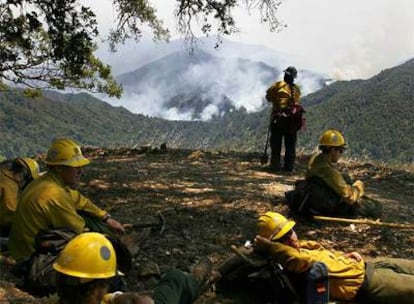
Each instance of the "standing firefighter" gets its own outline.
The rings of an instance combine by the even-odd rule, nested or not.
[[[293,82],[297,76],[297,71],[295,67],[289,66],[284,72],[284,80],[276,82],[267,90],[266,95],[267,102],[272,102],[271,129],[270,146],[271,144],[271,162],[270,169],[273,171],[279,171],[281,168],[281,159],[282,140],[284,140],[285,149],[284,164],[283,169],[287,171],[293,171],[296,154],[297,131],[302,127],[302,118],[303,108],[299,105],[300,93],[299,87]]]

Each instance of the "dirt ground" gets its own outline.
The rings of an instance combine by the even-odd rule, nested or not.
[[[87,154],[94,160],[84,171],[80,191],[94,202],[109,211],[113,217],[124,223],[158,222],[160,212],[167,222],[161,235],[159,229],[152,229],[143,242],[134,261],[134,270],[127,276],[128,286],[131,290],[150,289],[156,279],[141,280],[138,274],[164,272],[174,267],[189,271],[192,265],[203,256],[209,256],[217,267],[232,254],[230,249],[231,244],[240,245],[254,237],[255,223],[258,214],[271,210],[290,216],[284,201],[284,192],[293,188],[294,182],[303,176],[307,157],[302,155],[298,157],[297,171],[293,173],[271,173],[258,163],[261,155],[231,152],[212,152],[177,150],[150,150],[143,154],[141,149],[131,150],[103,150],[87,149]],[[296,217],[297,223],[295,228],[300,238],[317,240],[327,247],[345,251],[358,251],[367,258],[381,256],[410,258],[414,256],[414,230],[389,228],[328,222],[313,222]],[[414,174],[412,168],[398,169],[347,160],[343,164],[354,177],[364,181],[368,196],[384,203],[384,222],[413,223],[414,213]],[[209,290],[197,303],[241,303],[236,295],[227,295]],[[0,301],[7,298],[8,282],[14,282],[3,265],[0,286]],[[30,297],[21,296],[21,303],[30,302]]]

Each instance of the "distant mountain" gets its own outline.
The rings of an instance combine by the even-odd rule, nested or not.
[[[111,147],[122,146],[129,147],[148,144],[156,146],[164,142],[169,146],[180,148],[233,150],[257,152],[263,150],[267,129],[270,109],[269,105],[258,112],[249,113],[244,107],[233,108],[230,100],[222,96],[220,106],[221,115],[213,115],[210,121],[170,121],[131,113],[122,107],[114,107],[87,94],[62,94],[54,92],[44,92],[43,98],[27,99],[19,90],[8,92],[0,92],[0,154],[10,157],[21,155],[30,155],[39,151],[45,151],[54,137],[70,136],[83,144]],[[383,71],[371,79],[337,82],[303,98],[302,102],[306,109],[307,129],[299,133],[299,147],[309,150],[315,149],[320,133],[329,128],[335,128],[343,132],[347,141],[349,156],[364,157],[385,161],[396,161],[413,163],[414,147],[413,135],[414,107],[414,59],[399,66]],[[180,110],[187,111],[187,99],[193,110],[197,104],[201,108],[206,108],[212,105],[205,103],[194,90],[190,95],[169,99],[167,106]]]
[[[244,107],[251,111],[258,111],[262,103],[263,93],[268,85],[276,79],[280,71],[265,64],[237,58],[225,59],[213,56],[206,52],[198,50],[190,57],[186,51],[176,52],[148,64],[132,72],[120,75],[117,79],[124,87],[124,98],[134,100],[138,105],[142,102],[151,100],[151,104],[160,106],[156,116],[168,118],[187,119],[209,119],[213,115],[223,115],[222,110]],[[170,113],[175,113],[177,117],[171,117]]]
[[[224,148],[228,147],[228,136],[233,137],[237,134],[233,130],[227,131],[222,123],[209,123],[197,121],[169,121],[132,113],[121,107],[114,107],[87,94],[62,94],[55,92],[44,92],[42,97],[34,99],[25,97],[20,90],[5,92],[0,92],[0,155],[9,158],[20,156],[30,156],[35,154],[39,151],[45,152],[54,138],[65,137],[73,138],[82,144],[109,147],[133,147],[143,145],[150,145],[157,146],[165,142],[169,146],[185,148],[206,149],[217,147]],[[244,139],[240,137],[235,140],[233,147],[238,148]],[[232,124],[238,128],[247,125],[242,121],[237,121]]]
[[[249,112],[259,111],[263,106],[265,91],[274,81],[281,78],[282,70],[264,63],[236,57],[218,57],[197,48],[191,56],[184,50],[172,53],[168,55],[143,66],[135,71],[120,75],[116,78],[124,86],[124,95],[120,102],[133,112],[144,113],[150,112],[155,116],[170,119],[190,120],[199,119],[206,120],[215,115],[223,115],[223,109],[238,109],[243,107]],[[302,80],[302,92],[305,94],[324,86],[326,81],[320,74],[300,69],[298,82]],[[226,106],[222,103],[231,102],[230,106]],[[175,106],[179,100],[179,107]]]
[[[9,92],[0,92],[0,153],[8,157],[33,154],[39,151],[44,151],[54,138],[67,136],[84,143],[108,145],[113,141],[109,138],[115,134],[120,137],[118,143],[128,144],[129,134],[136,134],[139,121],[149,126],[154,119],[150,120],[141,115],[135,115],[122,108],[115,108],[87,94],[62,94],[54,92],[44,92],[42,97],[33,99],[25,97],[20,90]]]
[[[171,40],[169,43],[160,41],[155,42],[151,39],[144,37],[140,40],[138,48],[135,41],[130,41],[119,47],[118,51],[114,53],[110,52],[105,48],[99,48],[98,53],[99,57],[112,66],[113,71],[115,75],[119,75],[133,71],[143,66],[173,53],[182,52],[190,53],[189,44],[183,39]],[[263,62],[275,68],[280,70],[290,65],[299,65],[296,59],[290,54],[283,53],[273,49],[260,45],[255,45],[236,42],[226,39],[222,39],[218,47],[216,47],[217,40],[213,37],[200,37],[197,42],[194,48],[195,52],[202,51],[216,57],[227,58],[242,58],[257,62]]]
[[[165,108],[171,110],[175,110],[182,116],[184,114],[188,114],[186,120],[208,120],[214,115],[222,116],[227,113],[235,110],[234,102],[229,99],[226,95],[216,96],[214,99],[214,105],[212,99],[204,96],[209,96],[208,89],[201,88],[198,90],[193,90],[190,92],[184,92],[171,98],[171,99],[164,104]]]

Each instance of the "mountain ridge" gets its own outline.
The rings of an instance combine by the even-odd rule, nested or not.
[[[262,62],[258,63],[250,60],[237,58],[225,60],[198,49],[191,57],[184,51],[174,52],[162,58],[152,62],[134,71],[118,76],[117,80],[124,86],[124,99],[131,99],[135,104],[146,103],[151,103],[152,108],[158,108],[157,116],[182,120],[199,119],[203,117],[210,118],[214,114],[219,114],[224,99],[231,100],[236,109],[243,105],[251,111],[258,110],[261,104],[261,93],[269,83],[273,81],[281,71],[269,66]],[[187,97],[198,96],[205,106],[201,109],[196,100]],[[173,106],[180,97],[185,98],[178,108]],[[251,95],[254,102],[247,101]],[[171,113],[177,113],[175,118]]]
[[[114,107],[87,94],[63,94],[55,92],[45,92],[41,99],[28,99],[19,90],[12,92],[0,92],[0,126],[2,137],[0,144],[0,153],[7,157],[34,154],[47,148],[53,138],[66,136],[74,138],[83,144],[108,147],[121,146],[152,145],[157,146],[165,142],[170,147],[212,150],[232,150],[252,152],[263,151],[270,110],[270,106],[263,107],[260,111],[250,113],[242,107],[225,111],[220,115],[213,115],[210,121],[170,121],[139,114],[134,114],[122,107]],[[414,116],[412,104],[414,100],[414,60],[410,60],[399,66],[385,70],[370,79],[335,83],[303,98],[302,102],[306,110],[307,128],[299,133],[298,148],[310,151],[314,150],[321,132],[328,128],[335,128],[344,133],[349,147],[349,157],[366,157],[387,162],[396,161],[413,163],[414,145],[411,134],[414,134],[412,123]]]
[[[414,109],[412,105],[414,101],[414,60],[412,59],[403,64],[383,71],[368,80],[355,80],[347,82],[337,82],[304,98],[303,102],[309,109],[307,115],[308,119],[317,122],[309,125],[310,133],[314,133],[318,130],[329,128],[335,128],[340,130],[344,133],[353,149],[366,153],[368,157],[387,160],[389,156],[398,154],[409,162],[413,161],[414,142],[409,134],[414,134],[414,128],[412,122],[414,118]],[[312,141],[308,138],[304,137],[304,143]]]
[[[129,111],[141,113],[149,113],[160,118],[185,120],[200,119],[207,120],[216,114],[221,115],[220,110],[224,98],[232,101],[235,108],[244,107],[249,112],[255,112],[262,108],[264,100],[264,92],[282,73],[282,69],[269,64],[263,61],[254,61],[248,58],[232,57],[224,58],[197,48],[191,56],[184,50],[176,51],[127,73],[119,75],[116,79],[123,85],[124,93],[120,103],[126,104]],[[324,86],[328,79],[312,71],[299,70],[299,79],[301,86],[301,90],[304,95]],[[201,109],[198,103],[194,104],[195,100],[187,97],[195,96],[199,93],[199,99],[206,106]],[[172,101],[183,96],[185,100],[180,102],[181,107],[175,108]]]

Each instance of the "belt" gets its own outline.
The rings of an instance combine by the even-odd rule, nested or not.
[[[359,290],[360,291],[366,290],[368,288],[368,284],[369,280],[372,276],[374,270],[374,266],[373,264],[369,262],[365,262],[365,272],[363,282],[360,287]]]

